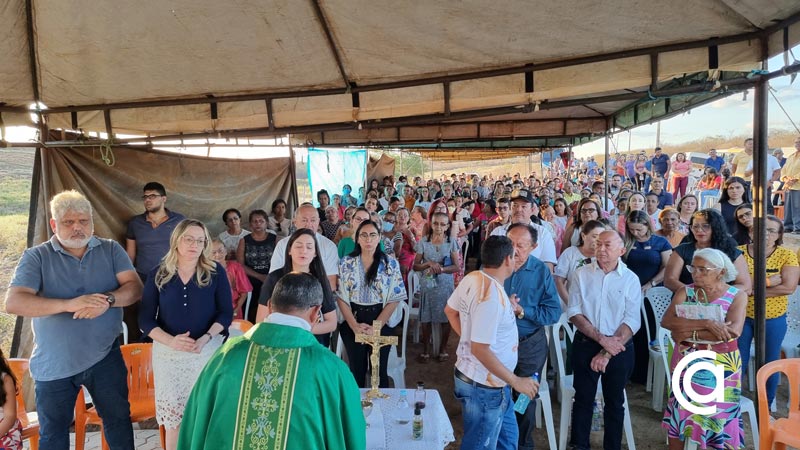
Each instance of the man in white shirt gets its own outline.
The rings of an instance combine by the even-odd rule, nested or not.
[[[297,230],[305,228],[315,232],[323,264],[330,283],[331,288],[334,292],[337,288],[339,260],[337,246],[330,240],[317,232],[319,225],[319,216],[315,207],[310,203],[302,203],[296,211],[293,222]],[[271,259],[270,268],[270,273],[284,267],[285,260],[286,247],[291,236],[289,236],[277,242]]]
[[[532,192],[526,189],[521,189],[516,197],[513,197],[511,201],[512,213],[510,224],[503,226],[499,226],[492,231],[491,236],[505,236],[509,225],[515,223],[520,223],[531,226],[536,229],[539,237],[537,246],[530,254],[546,264],[552,273],[554,267],[557,262],[555,247],[555,240],[553,235],[546,227],[532,222],[531,218],[534,199]]]
[[[770,154],[767,154],[767,178],[766,183],[767,189],[766,198],[771,199],[773,183],[780,180],[781,176],[781,165],[779,160],[774,156]],[[751,159],[745,170],[746,181],[747,179],[752,187],[753,159]],[[767,213],[770,214],[774,214],[774,208],[771,200],[768,202]]]
[[[634,354],[632,337],[640,327],[641,288],[637,276],[619,259],[625,252],[625,246],[617,231],[603,231],[596,242],[596,260],[577,269],[570,278],[569,299],[567,315],[576,328],[572,357],[574,396],[571,440],[573,448],[579,450],[589,450],[593,405],[596,394],[598,380],[602,373],[602,388],[605,406],[604,423],[605,428],[603,447],[607,449],[621,449],[624,414],[624,390],[634,367]]]
[[[512,404],[511,388],[534,399],[540,386],[531,378],[515,376],[513,371],[517,363],[518,334],[515,315],[523,310],[517,303],[511,301],[504,291],[503,282],[513,273],[515,265],[513,244],[507,237],[491,236],[485,241],[481,250],[482,270],[472,272],[463,279],[448,300],[445,311],[452,328],[460,337],[454,373],[455,395],[462,405],[464,436],[462,440],[462,448],[516,449],[518,444],[518,428]]]

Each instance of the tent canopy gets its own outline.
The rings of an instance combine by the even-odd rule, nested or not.
[[[618,0],[610,9],[603,3],[583,1],[426,2],[405,0],[239,0],[235,3],[204,0],[93,2],[86,0],[7,0],[0,9],[0,107],[0,117],[5,125],[30,124],[29,106],[37,100],[44,104],[47,127],[142,135],[152,138],[291,135],[301,142],[322,145],[396,145],[457,142],[487,143],[528,138],[537,146],[575,145],[613,128],[626,128],[668,116],[753,85],[752,71],[768,56],[780,54],[800,42],[800,4],[793,0],[737,0],[693,1]]]

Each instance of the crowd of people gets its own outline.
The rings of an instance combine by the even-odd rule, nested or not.
[[[104,421],[104,431],[111,448],[133,448],[123,367],[117,338],[124,308],[140,332],[132,340],[152,340],[158,422],[165,427],[167,448],[204,448],[196,440],[208,439],[219,444],[253,436],[217,437],[226,431],[208,424],[215,404],[238,419],[233,399],[247,402],[255,386],[222,400],[212,385],[231,379],[225,364],[239,377],[261,371],[250,359],[272,363],[270,376],[303,366],[303,377],[324,377],[324,367],[338,378],[343,399],[358,402],[358,388],[367,387],[371,348],[355,339],[360,334],[392,335],[403,316],[398,302],[413,302],[415,293],[408,290],[410,276],[418,279],[423,364],[446,362],[450,335],[456,333],[455,396],[463,404],[463,449],[476,447],[533,449],[533,407],[516,417],[510,405],[519,393],[535,399],[539,385],[530,376],[544,372],[548,346],[544,330],[565,315],[576,329],[570,360],[575,390],[570,443],[577,449],[588,449],[593,404],[599,379],[604,397],[605,448],[621,448],[624,389],[629,380],[644,383],[650,339],[641,326],[642,299],[652,287],[665,286],[675,294],[661,325],[671,331],[676,347],[671,366],[698,348],[715,350],[727,371],[725,397],[715,417],[696,418],[671,396],[663,416],[672,449],[682,448],[685,438],[711,448],[742,448],[744,443],[740,417],[741,374],[748,361],[754,321],[751,184],[751,139],[729,165],[711,150],[700,181],[690,184],[691,164],[681,152],[673,159],[658,147],[652,155],[619,156],[608,163],[614,172],[607,187],[602,168],[591,159],[540,176],[456,174],[430,179],[389,176],[371,180],[354,195],[349,184],[333,195],[324,190],[289,213],[285,200],[276,199],[269,210],[247,211],[247,227],[242,226],[242,213],[233,205],[221,214],[226,229],[213,239],[206,224],[167,209],[165,186],[153,181],[142,188],[145,212],[129,221],[125,250],[114,241],[93,236],[92,205],[76,190],[58,194],[51,201],[53,239],[24,252],[7,294],[7,312],[33,318],[36,348],[31,360],[43,446],[66,449],[71,412],[63,408],[84,384],[89,390]],[[787,296],[795,291],[800,273],[796,254],[782,245],[785,232],[800,233],[799,206],[800,155],[779,162],[773,180],[785,182],[787,221],[767,216],[767,361],[778,359],[786,326]],[[357,408],[343,401],[341,432],[302,433],[321,439],[340,439],[332,447],[360,448],[364,439],[348,435],[364,425]],[[676,313],[687,302],[719,306],[723,321],[691,319]],[[234,318],[257,323],[256,331],[223,344]],[[380,350],[380,386],[388,387],[388,346]],[[349,365],[318,350],[335,346],[340,337]],[[332,426],[326,421],[306,420],[286,426],[299,434],[298,423],[308,427]],[[441,327],[440,349],[432,349],[432,325]],[[774,401],[777,378],[768,383],[769,401]],[[269,333],[286,333],[286,348]],[[269,390],[275,401],[293,393]],[[317,350],[292,357],[293,348]],[[383,322],[382,330],[372,330],[374,319]],[[468,271],[468,258],[474,258],[476,270]],[[350,379],[340,379],[349,367]]]

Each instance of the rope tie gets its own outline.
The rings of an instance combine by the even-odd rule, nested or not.
[[[100,144],[100,155],[101,159],[107,166],[112,167],[115,165],[115,156],[112,147],[112,139],[109,139]]]

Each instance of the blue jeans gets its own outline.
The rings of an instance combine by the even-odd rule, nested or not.
[[[572,417],[572,444],[575,450],[589,450],[593,408],[597,390],[598,380],[601,374],[590,369],[591,359],[603,349],[599,344],[580,333],[576,333],[575,341],[573,345],[572,361],[574,374],[573,385],[575,392]],[[603,448],[607,450],[620,450],[621,445],[625,413],[624,404],[624,390],[633,370],[635,360],[632,340],[628,340],[624,351],[611,358],[601,379],[604,404],[604,425]]]
[[[765,364],[780,359],[781,346],[787,330],[786,314],[779,317],[766,320]],[[750,348],[754,333],[754,319],[746,318],[744,324],[741,335],[738,340],[738,344],[742,363],[742,368],[748,367],[750,356]],[[779,374],[775,374],[769,377],[766,385],[768,401],[771,406],[775,397],[779,378]]]
[[[95,406],[103,422],[103,432],[111,450],[134,450],[134,442],[128,397],[127,370],[117,342],[106,357],[85,371],[64,379],[35,382],[36,403],[40,427],[40,449],[45,450],[68,450],[70,445],[69,430],[73,417],[76,398],[82,385],[86,387],[91,395]]]
[[[507,386],[501,389],[489,389],[476,386],[465,382],[458,378],[454,378],[455,385],[454,390],[455,396],[462,405],[464,433],[462,440],[461,450],[484,449],[513,450],[517,449],[518,441],[518,429],[511,397],[511,388]]]

